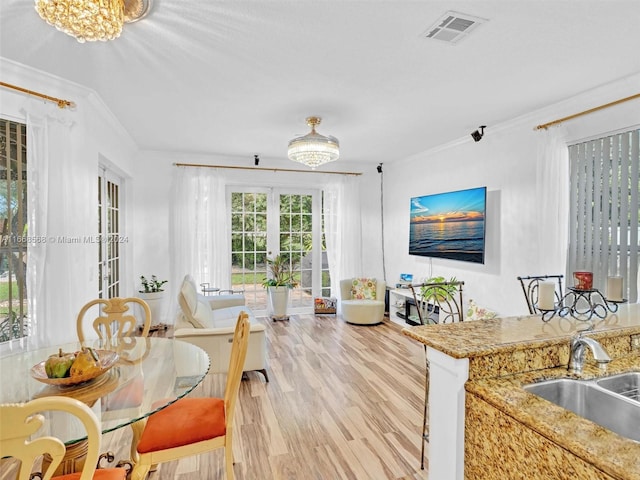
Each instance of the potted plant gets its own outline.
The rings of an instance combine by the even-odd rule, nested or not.
[[[439,302],[452,299],[459,289],[456,278],[452,277],[448,280],[441,276],[435,276],[437,277],[432,277],[426,280],[421,288],[421,297],[426,300],[431,299],[435,300]]]
[[[141,289],[139,289],[138,296],[148,304],[151,312],[151,321],[152,325],[159,324],[162,316],[162,306],[164,298],[164,291],[162,287],[169,281],[165,280],[160,281],[154,274],[149,279],[144,276],[140,276]]]
[[[267,290],[269,299],[271,315],[273,320],[288,319],[287,310],[289,290],[297,286],[293,272],[294,264],[289,262],[289,258],[279,254],[272,258],[266,258],[269,276],[263,280],[263,285]]]

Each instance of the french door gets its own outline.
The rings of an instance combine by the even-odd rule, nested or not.
[[[110,298],[120,296],[122,245],[121,224],[121,179],[108,170],[103,168],[98,178],[98,242],[99,246],[98,269],[98,298]]]
[[[250,188],[231,187],[231,228],[232,284],[234,289],[244,290],[248,306],[257,311],[265,311],[267,307],[266,289],[261,284],[267,276],[266,259],[281,253],[290,260],[298,285],[290,293],[290,312],[309,312],[313,305],[313,297],[322,295],[324,283],[328,283],[328,273],[323,274],[322,219],[321,191],[278,188]],[[326,264],[324,270],[328,271]]]

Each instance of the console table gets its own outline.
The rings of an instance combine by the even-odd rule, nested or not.
[[[398,323],[402,323],[396,320],[396,318],[403,320],[405,324],[415,326],[420,325],[420,322],[414,319],[418,319],[416,304],[410,289],[408,288],[397,288],[389,290],[389,319]],[[438,306],[433,306],[433,313],[437,314],[439,310]]]

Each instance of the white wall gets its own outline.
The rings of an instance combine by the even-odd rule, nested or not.
[[[555,271],[542,271],[538,268],[547,252],[540,252],[538,246],[538,208],[541,203],[536,187],[537,150],[541,132],[533,130],[535,126],[637,93],[640,82],[639,74],[502,124],[488,127],[482,140],[476,143],[469,137],[407,159],[385,164],[385,240],[387,279],[394,283],[402,272],[413,273],[418,280],[433,275],[454,276],[465,282],[465,302],[472,297],[478,304],[497,310],[502,316],[528,313],[516,276],[527,275],[563,273],[566,265],[555,265]],[[408,255],[409,207],[411,197],[475,187],[487,186],[487,251],[484,265],[447,260],[422,258]],[[635,100],[562,124],[569,139],[575,140],[640,125],[640,100]],[[557,247],[563,254],[564,246],[558,243]]]
[[[63,175],[72,176],[75,185],[82,184],[84,188],[80,191],[72,191],[50,201],[48,207],[50,227],[58,235],[97,235],[97,180],[100,160],[111,163],[123,176],[127,177],[136,149],[134,142],[111,113],[91,90],[43,72],[0,58],[4,82],[53,96],[73,101],[77,106],[68,114],[74,124],[71,128],[71,158],[62,159],[59,152],[49,151],[50,168],[58,168],[62,165],[72,165]],[[60,305],[61,302],[50,302],[59,305],[59,311],[44,311],[39,324],[44,326],[46,339],[49,344],[76,339],[75,316],[85,302],[97,297],[98,286],[97,275],[98,243],[82,243],[68,246],[73,249],[72,260],[61,272],[56,266],[55,247],[49,252],[43,267],[56,281],[47,282],[43,285],[45,298],[52,299],[67,296],[69,305]],[[38,100],[10,89],[0,88],[0,116],[24,123],[29,111]],[[130,257],[127,251],[129,245],[123,244],[126,270]],[[29,203],[43,199],[29,198]],[[66,282],[65,278],[73,279],[72,285]],[[132,288],[125,283],[124,289]]]

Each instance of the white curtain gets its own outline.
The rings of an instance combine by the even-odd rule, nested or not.
[[[182,279],[186,274],[190,274],[198,285],[204,282],[223,289],[230,289],[230,236],[228,226],[228,208],[226,198],[226,186],[227,180],[223,169],[207,168],[177,167],[173,188],[173,205],[170,230],[172,236],[170,245],[171,277]],[[174,285],[170,312],[177,312],[177,295],[180,285]]]
[[[324,200],[325,234],[330,275],[332,282],[332,296],[340,299],[340,280],[363,275],[362,250],[362,234],[360,200],[360,177],[356,176],[344,175],[326,184],[324,188]]]
[[[569,175],[569,163],[565,129],[561,126],[555,126],[541,132],[538,141],[538,156],[536,176],[537,219],[538,245],[538,262],[535,268],[537,274],[561,274],[565,271],[568,243],[568,221],[567,214],[569,207],[568,195]]]
[[[27,292],[31,325],[28,347],[38,347],[71,341],[76,338],[75,324],[77,312],[87,298],[87,288],[89,277],[94,270],[88,269],[88,265],[96,264],[95,246],[64,241],[84,237],[90,208],[95,209],[95,198],[90,198],[95,182],[88,184],[85,172],[87,168],[77,152],[72,149],[71,134],[76,114],[42,102],[30,101],[25,108],[27,123],[28,228],[27,261]]]

